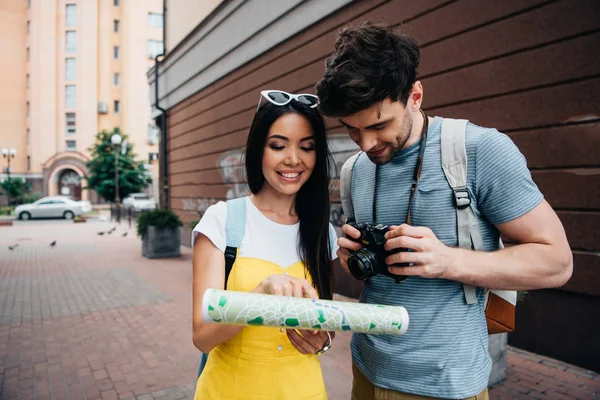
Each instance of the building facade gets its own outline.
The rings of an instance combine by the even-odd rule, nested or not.
[[[568,1],[491,1],[469,0],[448,1],[370,0],[281,0],[273,3],[256,0],[224,0],[205,18],[198,18],[194,30],[168,51],[166,59],[149,76],[150,86],[159,93],[152,103],[165,110],[164,178],[161,191],[168,205],[186,222],[197,220],[202,212],[213,203],[247,194],[242,165],[242,153],[261,89],[275,89],[311,93],[324,70],[324,59],[330,54],[337,31],[343,26],[365,20],[379,20],[400,26],[419,40],[422,49],[419,77],[424,87],[424,108],[429,115],[467,119],[479,125],[493,127],[509,135],[524,154],[535,181],[564,224],[574,255],[575,269],[571,280],[559,289],[532,291],[517,307],[517,330],[509,335],[508,343],[600,372],[600,353],[595,334],[600,312],[600,111],[597,99],[600,88],[600,65],[597,54],[600,43],[600,3],[594,0]],[[332,152],[338,168],[356,149],[337,120],[326,120]],[[348,275],[336,270],[336,292],[356,296],[362,287]],[[331,222],[339,227],[343,220],[338,190],[333,190]],[[177,1],[167,1],[167,14],[183,6]]]
[[[85,165],[90,156],[88,149],[93,145],[97,132],[118,127],[129,137],[128,142],[133,144],[138,159],[148,163],[149,168],[156,169],[150,161],[157,152],[158,131],[152,119],[146,73],[155,63],[154,57],[163,52],[163,2],[159,0],[8,0],[0,2],[0,41],[11,56],[0,61],[0,73],[3,89],[0,93],[0,147],[17,149],[16,157],[11,162],[11,177],[26,178],[32,185],[34,191],[44,195],[66,194],[78,199],[101,201],[95,193],[85,189],[88,172]],[[2,160],[1,180],[6,179],[6,160]]]

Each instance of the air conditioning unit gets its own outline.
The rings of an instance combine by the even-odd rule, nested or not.
[[[102,102],[98,102],[98,111],[100,114],[104,114],[108,113],[108,106],[107,102],[101,101]]]

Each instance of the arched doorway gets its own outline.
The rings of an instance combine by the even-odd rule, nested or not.
[[[75,200],[81,200],[81,176],[75,171],[71,169],[64,169],[60,174],[58,181],[58,194],[68,196]]]

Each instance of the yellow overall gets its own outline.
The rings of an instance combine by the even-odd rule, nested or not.
[[[327,395],[318,356],[301,354],[290,342],[284,329],[268,327],[246,327],[232,339],[217,346],[210,352],[206,366],[197,382],[195,400],[227,400],[231,399],[260,400],[272,399],[283,400],[307,400],[312,399],[327,400]],[[284,269],[271,262],[254,258],[237,257],[230,274],[227,285],[227,290],[248,292],[252,290],[265,278],[271,275],[285,273],[295,277],[310,279],[305,272],[304,263],[300,261]]]

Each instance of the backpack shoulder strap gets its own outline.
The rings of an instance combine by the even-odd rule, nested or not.
[[[358,152],[345,161],[340,172],[340,198],[343,211],[346,218],[346,223],[355,221],[355,216],[352,199],[352,192],[351,188],[352,182],[352,172],[356,161],[361,153],[362,152]]]
[[[226,232],[226,248],[224,254],[226,266],[225,277],[225,289],[227,286],[227,280],[237,255],[237,251],[245,234],[246,220],[246,197],[242,197],[227,201],[227,214],[225,230]]]
[[[242,197],[227,201],[227,213],[225,229],[226,237],[226,248],[224,254],[226,267],[225,270],[225,279],[224,286],[226,290],[229,275],[236,258],[238,249],[245,234],[246,220],[246,198]],[[198,369],[197,377],[199,378],[203,371],[208,360],[208,353],[201,353]]]
[[[467,158],[465,145],[467,120],[463,120],[444,118],[442,122],[441,141],[442,168],[449,184],[453,190],[457,219],[458,242],[460,247],[477,250],[483,250],[483,242],[477,218],[471,206],[471,199],[467,187]],[[469,304],[473,304],[477,302],[475,286],[464,284],[465,301]]]

